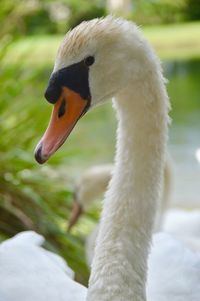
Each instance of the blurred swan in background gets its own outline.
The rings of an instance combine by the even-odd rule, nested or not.
[[[114,166],[113,164],[102,164],[100,165],[96,165],[89,168],[84,171],[77,181],[75,185],[71,216],[70,217],[68,226],[68,230],[71,230],[74,225],[76,224],[82,213],[88,210],[92,205],[96,201],[103,197],[103,196],[106,191],[111,178]],[[172,184],[172,163],[170,158],[168,154],[164,169],[164,177],[161,195],[161,199],[158,205],[158,210],[157,217],[155,223],[155,229],[157,230],[161,229],[163,220],[163,215],[170,204],[170,199]]]
[[[200,164],[200,149],[199,147],[196,151],[195,156],[199,164]]]

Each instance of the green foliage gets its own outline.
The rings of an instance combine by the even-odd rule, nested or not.
[[[0,15],[1,28],[0,29],[0,36],[9,35],[16,37],[24,35],[64,33],[71,27],[73,27],[80,23],[81,21],[103,16],[109,13],[106,9],[106,0],[95,0],[91,2],[91,0],[18,0],[1,0]],[[200,6],[199,1],[193,0],[180,0],[176,1],[170,0],[136,0],[138,1],[132,0],[132,5],[130,9],[129,17],[139,24],[161,24],[181,22],[185,20],[200,20]]]
[[[185,13],[185,19],[188,20],[200,20],[200,1],[198,0],[186,0]]]
[[[101,17],[106,15],[106,11],[105,8],[97,6],[92,5],[89,9],[81,11],[77,11],[74,16],[74,13],[69,20],[69,27],[72,28],[74,27],[83,21],[90,20],[94,18]]]
[[[168,86],[168,90],[172,103],[172,107],[173,109],[170,115],[176,124],[181,122],[185,127],[188,123],[188,127],[194,125],[196,126],[195,130],[199,130],[199,116],[200,112],[199,99],[199,77],[200,59],[190,59],[184,62],[182,61],[171,61],[166,64],[166,75],[170,80]]]
[[[48,6],[44,3],[48,3],[43,0],[37,1],[15,0],[1,0],[0,18],[1,24],[0,33],[0,37],[6,34],[10,34],[16,37],[22,35],[37,33],[49,33],[56,32],[57,25],[50,17]]]
[[[1,52],[0,85],[1,92],[0,105],[0,187],[0,239],[5,239],[23,230],[32,229],[45,236],[48,248],[62,255],[75,272],[78,280],[87,285],[88,271],[85,262],[84,242],[87,235],[99,216],[95,210],[86,215],[75,228],[72,234],[67,233],[67,222],[71,211],[73,176],[69,165],[73,166],[73,171],[76,167],[80,171],[81,162],[85,162],[86,167],[89,163],[94,164],[96,159],[100,162],[97,152],[104,158],[107,153],[107,149],[112,150],[114,136],[112,127],[108,130],[99,115],[110,120],[110,115],[104,108],[95,111],[96,117],[89,114],[82,122],[80,130],[72,135],[66,149],[64,147],[44,166],[40,166],[35,162],[33,151],[46,127],[50,116],[51,106],[42,98],[53,64],[53,59],[60,37],[55,39],[42,37],[34,37],[9,44],[9,40],[4,42],[4,48]],[[96,136],[106,136],[109,132],[113,139],[108,138],[109,146],[105,147],[106,143],[96,140]],[[91,127],[91,121],[95,127],[95,132]],[[49,55],[49,49],[54,51]],[[110,161],[113,154],[111,150]],[[90,134],[84,135],[90,130]]]
[[[85,262],[83,244],[83,236],[73,235],[67,233],[66,228],[71,206],[71,191],[70,180],[67,174],[57,167],[57,163],[62,161],[62,158],[55,160],[51,166],[39,167],[34,160],[33,150],[39,137],[37,135],[45,129],[44,119],[48,120],[50,112],[46,108],[46,103],[40,100],[50,70],[47,66],[42,68],[23,67],[22,63],[17,65],[5,66],[0,68],[0,87],[1,91],[0,108],[1,113],[0,118],[0,131],[1,135],[0,144],[0,237],[3,239],[11,236],[23,230],[32,229],[44,235],[47,240],[47,247],[59,253],[66,258],[69,264],[77,274],[77,278],[81,281],[87,283],[88,272]]]
[[[132,1],[133,3],[133,9],[131,13],[130,12],[130,17],[139,24],[159,24],[176,23],[184,20],[184,13],[185,1],[180,0],[178,1],[164,0],[160,1],[150,0],[152,1],[140,0],[138,1]]]
[[[69,27],[75,26],[83,20],[88,20],[96,17],[100,17],[106,14],[105,8],[101,5],[101,1],[97,0],[92,3],[88,0],[81,0],[77,1],[67,0],[54,1],[50,0],[36,0],[32,1],[28,0],[1,0],[0,17],[1,25],[0,32],[0,36],[7,34],[11,34],[17,37],[21,35],[56,33],[65,33]]]
[[[172,59],[172,60],[176,59],[177,60],[188,59],[197,57],[198,59],[200,56],[200,40],[195,37],[200,36],[200,22],[192,22],[190,23],[172,24],[168,25],[156,26],[149,26],[144,28],[144,32],[147,37],[151,42],[155,48],[161,58]]]
[[[25,29],[25,33],[29,35],[36,34],[43,34],[48,33],[52,34],[53,33],[57,33],[58,31],[57,25],[55,21],[50,18],[49,12],[44,5],[40,7],[38,7],[37,11],[31,14],[26,14],[23,16],[23,20]]]

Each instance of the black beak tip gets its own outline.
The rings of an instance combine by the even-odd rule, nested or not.
[[[40,164],[41,164],[45,163],[46,159],[42,156],[42,144],[39,144],[36,148],[35,152],[34,156],[35,154],[35,160]]]

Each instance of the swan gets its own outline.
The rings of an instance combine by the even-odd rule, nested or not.
[[[197,160],[199,164],[200,162],[200,148],[198,148],[195,153],[196,160]]]
[[[26,231],[18,234],[12,238],[7,240],[0,244],[0,301],[36,301],[56,301],[81,301],[86,300],[87,288],[86,288],[73,280],[73,273],[64,260],[59,256],[44,249],[42,245],[44,244],[44,237],[32,231]],[[184,300],[190,300],[195,301],[199,300],[199,295],[200,287],[199,285],[200,255],[188,249],[179,241],[168,234],[164,233],[158,233],[153,236],[152,246],[148,262],[147,295],[147,300],[153,301]],[[195,282],[197,285],[195,290],[193,290]]]
[[[163,230],[174,235],[180,236],[184,236],[200,238],[200,209],[186,210],[175,208],[174,208],[167,211],[164,220],[164,224]]]
[[[57,255],[44,249],[42,246],[44,242],[44,237],[32,231],[26,231],[20,233],[12,238],[7,240],[0,244],[0,300],[5,301],[56,301],[68,301],[72,300],[76,301],[85,300],[87,291],[85,287],[73,280],[74,274],[63,259]]]
[[[190,211],[176,208],[171,208],[165,213],[163,222],[162,231],[163,231],[172,235],[183,242],[190,248],[195,251],[196,251],[200,252],[200,210],[198,209],[194,209]]]
[[[104,102],[109,98],[114,97],[113,105],[117,113],[118,124],[115,163],[113,175],[106,193],[89,283],[86,301],[120,301],[124,300],[145,301],[146,297],[147,262],[151,241],[156,210],[162,183],[169,118],[168,113],[170,107],[160,63],[149,43],[144,39],[140,30],[134,23],[118,18],[108,17],[101,19],[95,19],[81,24],[67,34],[58,51],[53,71],[45,95],[46,99],[54,105],[50,123],[44,135],[38,144],[35,151],[35,159],[41,164],[47,161],[64,142],[80,118],[90,109]],[[191,291],[192,300],[199,300],[199,288]],[[194,283],[198,275],[199,269],[195,269]],[[182,294],[180,289],[173,299]],[[167,300],[164,296],[158,300]]]
[[[101,165],[97,165],[90,167],[84,171],[77,181],[75,185],[73,196],[73,202],[71,215],[69,221],[68,230],[70,231],[71,229],[77,222],[82,213],[88,210],[92,204],[104,194],[107,188],[112,175],[112,171],[115,165],[111,164],[103,164]],[[168,155],[164,168],[164,178],[161,196],[160,206],[155,223],[155,229],[157,230],[161,229],[163,220],[163,215],[169,205],[170,197],[171,193],[172,179],[172,175],[171,160]]]
[[[67,34],[57,54],[54,68],[45,95],[46,99],[54,105],[51,121],[44,135],[36,147],[35,158],[41,164],[47,161],[52,154],[62,145],[80,117],[86,113],[89,109],[104,102],[107,98],[115,97],[113,103],[117,113],[118,122],[115,167],[105,199],[91,272],[87,297],[87,301],[110,300],[146,300],[146,290],[147,262],[157,204],[162,183],[167,135],[169,102],[159,61],[150,45],[143,37],[139,29],[132,23],[124,20],[107,17],[108,18],[83,23]]]

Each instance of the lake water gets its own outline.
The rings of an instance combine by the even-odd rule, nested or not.
[[[198,161],[198,149],[200,149],[200,60],[190,60],[192,61],[176,62],[165,62],[164,67],[166,76],[169,80],[168,89],[172,105],[172,110],[171,114],[173,121],[170,130],[169,150],[173,160],[174,184],[172,199],[173,204],[180,206],[182,205],[188,208],[192,208],[200,205],[200,161]]]
[[[172,106],[172,110],[170,114],[173,120],[170,128],[169,151],[171,155],[173,168],[174,180],[172,200],[173,205],[178,206],[183,206],[189,209],[200,205],[200,163],[195,155],[200,146],[200,60],[190,60],[192,61],[166,62],[163,64],[165,76],[169,80],[168,89]],[[88,114],[79,122],[62,151],[66,154],[66,161],[65,168],[68,167],[68,172],[72,175],[76,176],[86,167],[107,162],[112,162],[114,154],[115,136],[116,121],[113,110],[109,103],[94,110]]]

